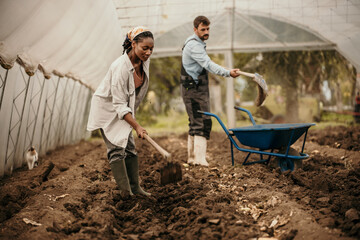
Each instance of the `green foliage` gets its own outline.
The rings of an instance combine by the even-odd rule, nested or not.
[[[356,69],[341,55],[336,51],[327,51],[323,53],[326,60],[323,65],[323,70],[324,76],[329,82],[330,87],[332,90],[332,95],[336,97],[330,101],[330,104],[344,104],[342,103],[351,105],[355,95],[356,73]]]
[[[257,90],[256,83],[252,81],[246,81],[245,84],[245,86],[242,92],[241,93],[241,97],[242,101],[252,101],[256,98],[257,92]]]
[[[301,96],[311,95],[319,101],[322,100],[321,95],[321,85],[324,80],[328,80],[332,93],[333,99],[327,104],[350,103],[355,93],[355,68],[344,58],[337,51],[290,51],[286,52],[244,53],[234,53],[234,66],[246,72],[259,72],[266,80],[269,86],[281,86],[280,91],[276,92],[277,96],[282,95],[285,99],[285,108],[279,106],[275,100],[270,103],[270,95],[266,103],[275,112],[283,112],[298,119],[297,115],[301,110],[299,105]],[[171,109],[171,100],[180,95],[180,87],[181,57],[168,57],[164,58],[151,59],[150,70],[150,81],[149,92],[153,93],[153,98],[148,98],[145,102],[141,104],[136,116],[139,121],[143,124],[156,124],[159,114],[167,116]],[[237,95],[241,95],[241,101],[251,101],[255,99],[257,94],[256,85],[253,81],[234,81],[234,87]],[[224,55],[220,54],[212,54],[211,59],[220,65],[224,65]],[[224,103],[225,102],[226,90],[226,81],[222,81],[219,77],[221,86]]]
[[[156,117],[156,123],[146,123],[144,126],[150,134],[157,134],[173,132],[174,133],[179,133],[188,131],[188,118],[186,113],[184,112],[177,112],[170,110],[167,115],[163,114],[158,114]]]
[[[243,71],[251,71],[257,69],[259,66],[260,62],[258,58],[256,58],[258,55],[258,53],[234,53],[234,64],[235,66]]]
[[[154,91],[157,98],[161,104],[161,108],[165,113],[169,111],[170,107],[170,101],[176,93],[180,94],[179,93],[181,65],[181,57],[168,57],[164,58],[160,58],[152,59],[150,66],[150,83],[149,90]]]
[[[286,99],[286,114],[298,120],[299,96],[312,94],[319,102],[321,99],[321,86],[324,80],[328,80],[331,89],[333,98],[330,103],[334,104],[351,103],[352,99],[355,94],[355,68],[343,57],[336,51],[332,50],[330,51],[299,51],[277,52],[266,52],[261,54],[235,54],[235,66],[243,70],[250,72],[257,72],[261,73],[269,85],[280,85],[282,90],[282,94]],[[253,99],[251,93],[255,92],[250,90],[254,87],[249,84],[242,93],[244,99]]]
[[[162,114],[156,115],[156,120],[157,120],[155,124],[144,124],[143,126],[151,136],[158,135],[167,135],[171,133],[178,133],[176,134],[188,132],[189,129],[188,124],[189,124],[188,119],[186,112],[177,112],[170,110],[167,115]],[[225,134],[221,126],[216,119],[212,118],[212,132],[222,132]],[[249,118],[245,115],[243,115],[245,120],[239,120],[236,122],[236,126],[246,126],[251,125]],[[226,116],[219,116],[225,125],[227,125],[227,120]]]
[[[234,66],[242,71],[249,72],[256,72],[256,69],[258,69],[260,62],[257,58],[258,54],[259,53],[234,53]],[[257,94],[256,90],[256,84],[252,81],[246,81],[243,83],[244,85],[240,87],[238,81],[235,81],[234,84],[235,91],[237,91],[237,93],[240,93],[240,89],[242,89],[241,94],[241,100],[244,101],[251,101],[255,99]],[[248,77],[244,77],[245,79],[249,79]]]
[[[91,132],[91,137],[94,138],[102,138],[101,134],[100,129],[98,129]]]
[[[156,113],[152,110],[146,109],[141,104],[137,112],[136,117],[136,121],[141,125],[148,125],[155,124],[157,121]]]
[[[354,122],[354,118],[353,115],[349,114],[344,114],[332,112],[324,111],[322,111],[321,116],[321,121],[326,122],[334,122],[341,123],[350,124]]]
[[[167,57],[165,58],[159,58],[151,59],[150,68],[150,78],[149,89],[144,102],[140,104],[138,111],[137,109],[136,117],[138,122],[146,125],[155,124],[157,121],[157,115],[161,113],[167,114],[170,108],[171,99],[175,96],[180,96],[180,83],[181,59],[180,57]],[[154,96],[149,97],[150,93],[153,93]]]

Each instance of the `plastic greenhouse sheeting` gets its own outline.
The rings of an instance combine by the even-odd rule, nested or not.
[[[126,32],[131,28],[138,25],[147,25],[155,34],[155,46],[154,57],[179,55],[183,42],[192,32],[192,20],[198,15],[206,15],[212,21],[210,37],[207,48],[209,52],[222,52],[229,50],[241,52],[252,51],[292,50],[307,49],[336,49],[342,54],[359,70],[360,66],[360,0],[304,0],[300,1],[280,0],[207,0],[192,1],[188,0],[134,0],[130,1],[120,0],[65,0],[61,1],[51,0],[1,0],[0,5],[0,57],[3,66],[11,65],[17,58],[26,68],[30,74],[38,68],[49,74],[67,75],[83,82],[93,88],[97,87],[111,62],[122,53],[122,43]]]
[[[192,33],[192,20],[199,15],[205,15],[212,21],[210,36],[207,46],[208,52],[220,52],[230,49],[238,52],[312,49],[336,49],[348,59],[356,68],[360,70],[360,0],[302,0],[298,1],[284,0],[229,0],[217,1],[213,0],[205,1],[176,0],[168,1],[161,0],[155,1],[128,1],[114,0],[121,25],[127,28],[140,24],[146,24],[156,33],[155,50],[155,55],[163,56],[180,54],[184,39]]]
[[[122,37],[115,9],[112,1],[64,0],[60,1],[54,0],[1,0],[0,5],[0,51],[1,65],[10,68],[16,60],[24,66],[28,74],[33,74],[38,68],[48,75],[54,73],[59,76],[67,76],[77,79],[94,88],[105,74],[111,62],[122,53]]]

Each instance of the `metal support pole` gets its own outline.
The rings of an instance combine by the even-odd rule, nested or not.
[[[69,82],[69,78],[67,78],[66,81],[65,87],[63,93],[63,97],[61,105],[61,107],[59,115],[59,121],[57,129],[57,134],[55,135],[56,137],[56,144],[57,146],[60,141],[61,136],[61,132],[62,118],[63,120],[62,116],[63,108],[64,108],[64,104],[66,93],[68,82]],[[66,127],[65,125],[64,129]]]
[[[30,116],[30,112],[32,108],[32,104],[34,97],[33,93],[34,89],[34,84],[33,82],[32,89],[30,99],[30,103],[27,118],[26,129],[25,133],[24,142],[25,151],[31,146],[33,145],[33,140],[36,126],[39,109],[40,107],[43,90],[43,89],[45,78],[43,78],[43,83],[41,87],[39,100],[38,102],[36,111],[34,111],[35,115],[33,120],[29,123]],[[34,125],[32,129],[32,133],[30,134],[29,135],[29,130],[32,123],[34,123]],[[29,145],[26,145],[27,136],[29,140],[30,140]],[[36,96],[39,92],[34,95]],[[31,81],[34,82],[34,81],[35,80]]]
[[[39,151],[38,153],[40,154],[42,149],[42,142],[43,132],[45,125],[46,109],[48,100],[46,98],[45,103],[43,114],[43,119],[41,129],[40,135],[40,139],[39,144],[40,142]]]
[[[234,107],[235,103],[234,96],[234,87],[233,78],[229,77],[231,78],[227,78],[226,87],[226,108],[227,112],[228,128],[234,128],[235,126],[235,111]],[[233,52],[229,51],[227,53],[226,51],[225,59],[227,67],[232,69],[233,67],[233,60],[232,53]]]
[[[25,150],[26,148],[26,142],[27,138],[29,135],[29,125],[31,125],[31,123],[29,124],[30,115],[32,104],[33,99],[34,83],[32,86],[31,92],[28,94],[30,94],[29,101],[29,106],[27,114],[26,122],[25,127],[25,133],[24,140],[23,144]],[[30,89],[30,84],[29,87]]]
[[[78,97],[76,103],[75,109],[73,117],[73,120],[71,128],[71,141],[73,141],[73,134],[75,122],[76,118],[77,120],[76,116],[77,110],[78,110],[79,102],[81,98],[81,94],[83,86],[81,84],[80,87]]]
[[[235,105],[234,94],[234,81],[232,77],[228,77],[226,83],[226,105],[227,113],[228,127],[230,128],[234,128],[236,122],[234,106]],[[225,52],[225,58],[226,66],[230,69],[232,69],[234,65],[233,62],[233,53],[234,31],[234,23],[235,5],[235,1],[233,1],[233,6],[230,10],[229,19],[229,24],[228,33],[231,41],[230,42],[231,46],[230,47],[230,51]]]
[[[54,100],[52,110],[51,108],[51,113],[49,126],[47,134],[46,145],[46,149],[47,151],[48,147],[50,135],[51,128],[53,115],[54,111],[54,109],[56,101],[57,94],[60,81],[60,77],[58,77],[58,80],[55,92]]]
[[[43,83],[41,87],[41,91],[39,101],[37,108],[35,119],[35,121],[32,133],[30,145],[32,145],[34,139],[35,131],[37,123],[38,116],[40,108],[42,98],[45,82],[45,77],[43,77]]]
[[[2,101],[3,103],[3,98],[5,90],[7,78],[8,77],[8,73],[9,69],[6,70],[5,79],[3,79],[2,84],[0,87],[1,89],[2,87],[2,92],[0,102],[0,109],[1,111]]]
[[[68,108],[67,113],[65,125],[63,132],[63,136],[64,136],[62,140],[62,144],[65,144],[66,142],[66,134],[67,124],[69,120],[71,105],[73,97],[74,93],[73,95],[75,87],[74,86],[76,82],[74,81],[73,80],[73,85],[70,99]]]
[[[13,161],[15,157],[15,153],[17,149],[17,145],[18,145],[21,128],[24,112],[26,103],[27,95],[28,93],[30,80],[31,76],[29,76],[27,81],[25,93],[24,100],[21,112],[19,123],[19,128],[17,134],[16,141],[14,146],[14,150]],[[9,135],[11,134],[11,122],[10,120]],[[15,103],[16,98],[14,98],[13,101],[13,105],[14,107]],[[6,159],[5,164],[7,163],[7,158]],[[8,152],[8,147],[7,148],[6,152]],[[8,145],[8,143],[7,142],[7,147]],[[6,155],[6,157],[7,157],[7,153]]]

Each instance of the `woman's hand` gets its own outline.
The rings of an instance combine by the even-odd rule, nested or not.
[[[144,138],[144,135],[147,134],[148,134],[146,130],[146,128],[145,130],[142,126],[138,125],[135,129],[136,132],[139,138]]]
[[[127,113],[124,117],[124,120],[130,124],[136,132],[139,138],[144,138],[144,135],[148,133],[147,132],[141,125],[137,123],[135,119],[132,117],[131,113]]]

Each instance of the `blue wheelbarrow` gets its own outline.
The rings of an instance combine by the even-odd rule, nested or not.
[[[219,117],[215,114],[207,112],[199,111],[197,112],[213,117],[215,117],[222,127],[230,140],[231,146],[232,165],[234,166],[234,160],[233,145],[240,151],[248,153],[242,164],[247,165],[258,163],[268,164],[273,156],[280,161],[277,161],[281,171],[294,170],[294,161],[309,158],[308,154],[303,153],[307,134],[309,127],[316,125],[313,123],[277,124],[265,124],[257,125],[255,122],[253,117],[250,112],[246,109],[234,106],[234,108],[247,113],[253,125],[237,128],[227,129]],[[291,154],[289,150],[291,145],[295,143],[303,134],[305,134],[302,146],[302,151],[298,154]],[[257,154],[261,157],[259,160],[248,162],[249,156],[252,154]],[[258,150],[247,148],[239,147],[237,143],[234,139],[234,135],[242,145],[258,149]],[[274,150],[283,150],[278,152],[274,152]],[[264,156],[268,156],[265,159]]]

